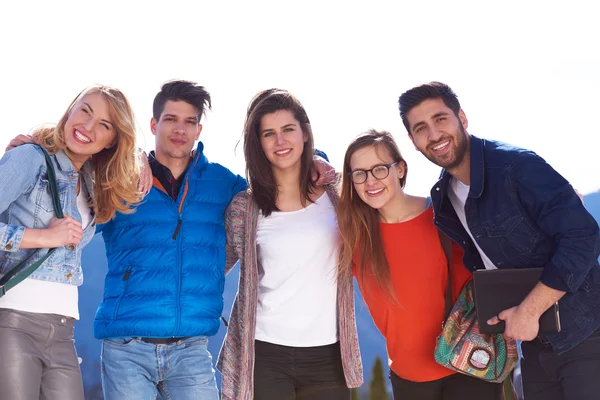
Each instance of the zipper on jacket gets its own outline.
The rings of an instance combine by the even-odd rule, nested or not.
[[[192,173],[200,157],[199,153],[195,153],[191,164],[186,172],[183,184],[180,190],[183,190],[183,193],[179,193],[181,197],[178,206],[178,222],[172,238],[177,241],[177,272],[176,305],[176,325],[172,336],[177,338],[181,323],[181,302],[182,270],[181,243],[181,239],[178,239],[182,222],[183,206],[187,195],[189,184],[189,177]]]
[[[176,240],[178,236],[181,227],[182,219],[181,215],[180,213],[178,220],[177,225],[175,229],[174,233],[172,237],[173,240]]]
[[[131,271],[129,268],[125,273],[122,279],[123,281],[127,281],[130,275]]]
[[[182,270],[181,247],[181,238],[177,242],[177,276],[176,299],[176,323],[174,328],[173,337],[177,337],[179,331],[181,320],[181,290]],[[178,231],[180,226],[181,220],[181,213],[178,224],[178,228],[174,236],[176,240]]]

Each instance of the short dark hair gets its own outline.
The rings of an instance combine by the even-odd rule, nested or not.
[[[195,107],[197,111],[198,122],[202,115],[204,115],[207,109],[211,109],[211,99],[210,95],[203,86],[200,86],[195,82],[183,80],[172,80],[164,83],[154,99],[153,106],[153,116],[155,120],[159,120],[167,101],[183,101]]]
[[[440,82],[433,81],[413,88],[402,94],[399,98],[399,110],[402,121],[409,134],[412,134],[407,118],[407,113],[411,110],[416,107],[424,101],[430,99],[434,99],[441,98],[447,107],[451,109],[457,117],[461,107],[457,96],[454,92],[448,85]]]
[[[311,177],[311,172],[313,165],[313,154],[314,150],[313,137],[309,119],[304,108],[298,99],[286,90],[280,89],[269,89],[260,92],[253,98],[248,108],[243,132],[244,142],[244,152],[246,163],[246,177],[252,192],[253,197],[264,216],[268,216],[274,211],[279,211],[276,204],[278,190],[271,164],[267,158],[261,145],[260,130],[261,119],[264,115],[283,110],[289,110],[298,122],[303,133],[306,137],[301,158],[300,187],[302,199],[310,203],[310,195],[315,189]]]

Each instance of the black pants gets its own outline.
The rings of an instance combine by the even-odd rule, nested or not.
[[[403,379],[390,370],[390,377],[394,398],[394,400],[477,400],[500,400],[502,393],[502,384],[491,383],[461,374],[454,374],[438,380],[425,382],[414,382]]]
[[[526,400],[600,400],[600,329],[571,350],[559,355],[555,353],[549,344],[543,344],[537,339],[532,342],[522,342],[523,358],[521,362],[524,396]]]
[[[291,347],[278,345],[260,341],[255,341],[254,396],[254,400],[349,400],[351,396],[350,389],[347,388],[341,361],[341,355],[339,342],[331,345],[312,347]]]

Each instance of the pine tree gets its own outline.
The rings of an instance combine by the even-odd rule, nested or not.
[[[352,388],[351,391],[351,396],[352,394],[351,400],[361,400],[361,397],[359,393],[357,388]]]
[[[376,357],[372,371],[372,376],[370,386],[369,400],[390,400],[387,393],[386,384],[384,376],[384,370],[382,362],[380,357]]]

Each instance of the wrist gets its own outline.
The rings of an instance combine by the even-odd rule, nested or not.
[[[543,311],[540,312],[537,307],[535,307],[531,304],[525,300],[518,307],[520,312],[524,314],[529,318],[535,319],[537,322],[543,313]]]

